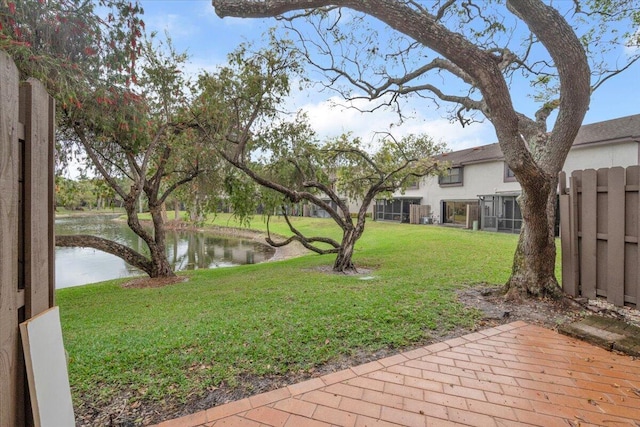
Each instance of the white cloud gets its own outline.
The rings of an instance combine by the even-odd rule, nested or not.
[[[176,14],[165,14],[161,15],[157,14],[150,16],[146,16],[144,17],[146,27],[149,32],[156,32],[160,35],[164,36],[165,32],[169,34],[172,39],[189,39],[199,32],[199,27],[193,25],[183,16]]]
[[[333,97],[328,99],[315,102],[306,102],[298,108],[307,112],[311,125],[321,138],[336,136],[350,131],[354,136],[361,138],[365,142],[370,142],[377,132],[389,132],[397,138],[411,134],[425,133],[439,141],[445,142],[450,150],[456,150],[497,142],[494,130],[489,122],[477,123],[463,128],[458,122],[453,123],[441,116],[445,112],[436,110],[428,117],[418,113],[398,126],[398,115],[390,110],[378,110],[374,112],[362,112],[354,108],[348,108],[344,106],[344,99]],[[351,103],[365,109],[366,100]]]
[[[183,68],[183,71],[188,78],[192,79],[196,79],[198,75],[200,75],[203,70],[212,74],[218,67],[226,64],[226,58],[219,58],[218,63],[214,60],[204,60],[200,57],[197,61],[189,60]]]

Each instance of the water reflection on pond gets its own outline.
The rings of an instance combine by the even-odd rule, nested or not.
[[[263,262],[273,256],[274,250],[267,245],[248,240],[216,236],[206,233],[191,231],[178,231],[168,230],[167,235],[167,255],[175,270],[186,270],[222,267]],[[90,248],[56,248],[56,288],[63,288],[97,282],[117,278],[144,275],[143,272],[127,264],[121,258]],[[57,218],[55,224],[56,234],[90,234],[116,241],[143,253],[147,253],[146,246],[142,240],[131,231],[123,221],[116,221],[114,216],[101,215],[99,216],[88,216]]]

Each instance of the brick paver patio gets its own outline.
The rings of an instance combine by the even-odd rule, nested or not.
[[[546,426],[640,426],[640,360],[616,354],[543,328],[522,322],[515,322],[421,348],[216,407],[191,415],[161,423],[161,427],[232,426],[347,426],[352,427],[375,426]]]

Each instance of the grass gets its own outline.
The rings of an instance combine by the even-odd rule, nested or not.
[[[58,217],[66,216],[83,215],[91,215],[114,214],[124,214],[125,212],[123,208],[119,208],[93,209],[72,210],[68,209],[64,207],[58,206],[55,211],[55,216]]]
[[[65,343],[69,356],[69,375],[76,404],[84,403],[99,407],[125,391],[131,392],[130,400],[158,402],[168,397],[175,401],[185,402],[223,384],[233,387],[241,376],[275,375],[309,370],[316,366],[347,356],[389,348],[403,348],[427,342],[457,327],[471,327],[479,314],[466,309],[456,301],[455,291],[475,283],[501,284],[507,280],[517,236],[429,226],[369,222],[362,238],[356,247],[355,262],[360,267],[372,269],[365,281],[361,277],[323,273],[315,267],[332,265],[333,256],[310,255],[272,263],[187,272],[189,282],[160,288],[124,289],[119,280],[56,291],[61,311]],[[300,230],[339,236],[341,231],[330,220],[302,218],[295,221]],[[227,216],[219,216],[210,222],[219,225],[237,225]],[[285,234],[286,226],[281,219],[272,224],[272,231]],[[265,229],[262,221],[255,218],[252,228]]]

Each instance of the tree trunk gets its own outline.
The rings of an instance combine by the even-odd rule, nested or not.
[[[343,231],[343,236],[337,257],[334,262],[333,271],[338,272],[356,271],[352,258],[354,250],[355,244],[362,233],[358,233],[356,229],[351,228]]]
[[[523,217],[523,223],[514,259],[511,276],[505,286],[508,298],[517,298],[529,296],[559,298],[562,292],[555,276],[556,253],[555,238],[555,221],[557,197],[556,190],[558,181],[557,177],[546,177],[542,185],[535,187],[522,186],[522,193],[518,200]]]
[[[153,242],[148,244],[151,254],[151,259],[153,270],[151,277],[173,277],[175,274],[166,254],[166,231],[164,228],[164,218],[166,215],[166,211],[163,204],[158,205],[154,202],[150,204],[149,209],[151,214],[154,232],[153,237]]]
[[[203,221],[204,219],[202,215],[202,211],[199,194],[196,194],[194,199],[192,203],[192,207],[190,211],[190,218],[189,218],[192,223],[199,223]]]
[[[150,209],[153,222],[154,231],[153,235],[148,232],[143,228],[136,211],[137,199],[132,197],[132,198],[125,200],[125,209],[127,213],[127,222],[130,229],[144,241],[148,248],[150,253],[149,267],[148,270],[144,270],[151,278],[164,277],[174,277],[175,275],[166,255],[165,246],[165,231],[163,228],[162,216],[159,208],[155,206],[150,206]]]
[[[171,265],[166,255],[164,244],[161,248],[159,245],[154,245],[151,249],[152,266],[151,273],[148,275],[152,278],[163,277],[175,277],[175,274]]]

